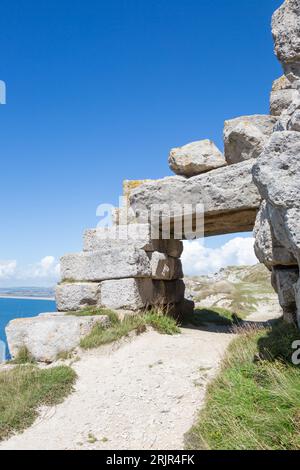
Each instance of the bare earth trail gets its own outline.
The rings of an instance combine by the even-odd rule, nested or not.
[[[129,450],[136,449],[169,450],[184,449],[184,435],[192,425],[197,413],[204,401],[207,383],[216,375],[222,357],[234,335],[219,328],[216,332],[193,329],[183,329],[181,335],[167,336],[151,331],[121,343],[82,354],[81,359],[72,366],[78,375],[75,391],[60,406],[40,409],[40,415],[34,425],[23,433],[15,436],[0,444],[0,450],[11,449],[86,449]],[[259,321],[269,319],[259,317]],[[256,321],[255,315],[250,319]]]

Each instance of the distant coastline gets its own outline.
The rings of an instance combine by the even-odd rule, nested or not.
[[[7,299],[26,300],[40,300],[51,301],[55,301],[55,298],[53,297],[47,297],[29,296],[22,296],[12,295],[6,294],[8,295],[2,294],[0,294],[0,299]]]
[[[29,287],[25,287],[19,286],[17,287],[5,287],[7,288],[1,287],[0,290],[0,299],[7,299],[30,300],[38,300],[55,301],[55,292],[53,287],[34,287],[36,286]]]

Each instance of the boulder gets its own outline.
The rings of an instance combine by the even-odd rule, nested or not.
[[[204,208],[204,232],[206,236],[248,231],[252,231],[261,200],[258,190],[252,180],[252,172],[253,160],[210,171],[210,172],[187,179],[179,176],[170,177],[145,184],[134,190],[129,196],[130,205],[144,223],[149,218],[149,214],[155,215],[155,208],[158,208],[159,218],[162,224],[171,224],[171,233],[174,233],[174,224],[178,219],[182,220],[182,210],[185,206],[187,216],[191,216],[194,222],[197,217],[201,218]]]
[[[155,281],[151,279],[126,279],[105,281],[101,283],[101,300],[104,307],[114,309],[124,309],[136,311],[144,309],[149,306],[162,306],[167,304],[180,302],[184,296],[184,283],[180,280],[167,282],[161,281]]]
[[[108,327],[110,323],[106,315],[101,316],[81,317],[58,314],[51,314],[35,317],[12,320],[5,329],[10,353],[13,358],[16,357],[21,348],[26,347],[36,361],[49,363],[55,361],[60,353],[69,352],[79,345],[81,338],[89,334],[92,329],[96,324],[100,324],[104,327]]]
[[[96,306],[100,305],[100,283],[80,283],[61,283],[56,286],[56,300],[57,310],[62,312],[79,310],[86,307],[92,306]]]
[[[224,137],[225,159],[229,165],[235,164],[240,162],[258,157],[272,132],[277,120],[274,116],[264,115],[255,115],[253,116],[245,116],[230,120],[225,121],[224,132]]]
[[[285,0],[282,6],[273,14],[272,23],[272,32],[275,45],[275,52],[279,60],[283,65],[286,73],[293,73],[299,76],[300,65],[300,0]]]
[[[175,174],[190,177],[221,167],[225,166],[226,164],[225,158],[221,152],[211,140],[200,140],[202,141],[193,142],[181,147],[171,149],[169,157],[169,164],[170,168]]]

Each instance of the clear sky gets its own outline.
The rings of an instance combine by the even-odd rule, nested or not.
[[[0,77],[7,84],[7,104],[0,107],[1,137],[1,164],[0,209],[2,229],[0,236],[0,261],[15,261],[23,270],[38,269],[37,263],[48,255],[57,259],[66,252],[80,251],[83,228],[97,225],[96,206],[103,202],[116,204],[120,194],[123,179],[159,178],[171,174],[167,162],[169,148],[208,137],[222,147],[223,120],[247,114],[268,113],[270,88],[274,79],[281,75],[281,69],[274,55],[270,26],[272,12],[281,4],[280,0],[1,0],[0,19],[1,56]],[[0,285],[8,283],[0,263]],[[208,240],[208,247],[218,246],[225,241]],[[51,264],[49,257],[44,263]]]

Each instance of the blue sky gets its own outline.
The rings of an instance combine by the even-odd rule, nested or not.
[[[1,137],[1,159],[0,210],[2,225],[0,237],[0,260],[15,260],[19,266],[33,266],[48,255],[57,259],[66,252],[80,251],[83,228],[97,225],[96,206],[103,202],[117,204],[123,179],[159,178],[171,174],[167,162],[169,148],[204,138],[211,138],[222,148],[223,120],[241,115],[268,113],[270,91],[273,80],[282,74],[274,54],[270,26],[272,12],[281,4],[281,0],[115,0],[17,0],[2,0],[0,20],[1,53],[0,78],[7,84],[7,104],[0,107]],[[207,247],[219,247],[225,239],[207,240]],[[2,284],[9,283],[3,276]]]

